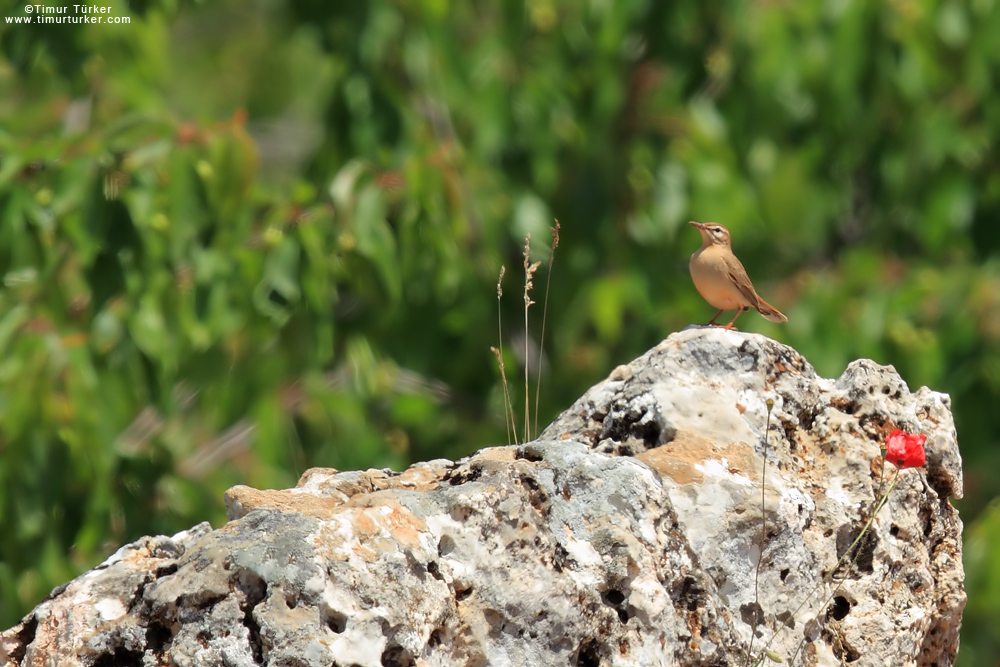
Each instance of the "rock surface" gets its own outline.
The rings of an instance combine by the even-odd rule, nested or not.
[[[693,327],[675,335],[590,390],[529,445],[486,448],[463,460],[422,462],[402,472],[308,470],[296,488],[271,492],[236,486],[226,494],[232,521],[216,530],[205,523],[172,537],[147,537],[123,548],[98,567],[56,590],[17,626],[0,635],[0,664],[27,665],[405,666],[410,665],[744,665],[752,636],[754,656],[765,648],[797,665],[952,665],[964,602],[960,520],[948,497],[962,496],[961,464],[948,397],[924,388],[913,394],[893,369],[864,360],[852,363],[838,380],[822,379],[795,350],[759,335]],[[853,562],[839,568],[832,582],[823,582],[867,520],[880,487],[880,442],[894,428],[928,435],[926,468],[903,470]],[[761,519],[767,523],[761,560]]]

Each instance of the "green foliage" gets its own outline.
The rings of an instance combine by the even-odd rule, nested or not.
[[[221,493],[233,483],[287,487],[306,466],[397,466],[506,442],[501,388],[490,345],[497,345],[495,285],[500,264],[506,264],[503,347],[515,405],[522,406],[523,305],[517,276],[524,234],[532,233],[533,260],[546,260],[553,217],[563,224],[550,295],[540,424],[563,408],[591,384],[675,330],[714,314],[692,288],[685,264],[699,242],[687,219],[723,221],[760,292],[790,317],[780,327],[749,313],[739,323],[794,345],[827,377],[858,356],[895,365],[910,383],[950,392],[967,467],[963,515],[976,535],[997,535],[983,508],[999,494],[1000,370],[1000,179],[994,169],[1000,101],[991,91],[1000,53],[1000,6],[988,0],[776,3],[529,0],[493,3],[390,0],[184,3],[150,0],[133,4],[129,26],[0,26],[0,522],[0,626],[9,625],[51,588],[143,533],[177,531],[207,517],[222,522]],[[996,651],[972,634],[964,646],[984,665]],[[987,611],[971,590],[969,627]]]
[[[960,667],[990,664],[996,661],[996,656],[1000,654],[1000,638],[996,631],[996,619],[1000,617],[1000,560],[996,556],[1000,551],[1000,500],[994,500],[982,513],[974,525],[967,530],[965,537],[964,565],[966,572],[966,588],[969,593],[969,600],[963,625],[962,646],[956,664]]]

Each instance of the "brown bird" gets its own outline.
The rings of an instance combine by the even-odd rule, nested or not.
[[[730,233],[723,225],[711,222],[701,223],[692,221],[689,223],[699,229],[702,239],[702,247],[692,255],[689,265],[691,275],[696,288],[703,298],[720,311],[705,326],[722,326],[715,323],[716,318],[726,310],[736,309],[736,316],[723,328],[736,329],[733,325],[744,309],[755,308],[768,320],[776,323],[787,322],[786,317],[757,294],[744,267],[732,250]]]

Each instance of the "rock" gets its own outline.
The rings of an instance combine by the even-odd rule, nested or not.
[[[147,537],[124,547],[101,565],[54,592],[17,626],[0,634],[0,662],[15,665],[397,666],[415,665],[744,665],[752,637],[755,657],[766,650],[798,665],[953,665],[964,601],[960,520],[948,497],[962,497],[961,464],[948,397],[924,388],[913,394],[894,370],[865,360],[852,363],[837,381],[820,378],[795,350],[759,335],[692,327],[676,334],[587,392],[530,444],[485,449],[457,462],[439,460],[416,464],[404,472],[309,469],[294,489],[269,492],[238,486],[225,494],[232,521],[216,531],[205,523],[172,537]],[[893,428],[927,435],[928,465],[903,471],[853,558],[838,568],[838,559],[862,531],[881,489],[880,443]]]

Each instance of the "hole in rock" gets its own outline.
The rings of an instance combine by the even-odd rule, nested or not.
[[[460,468],[448,474],[449,485],[453,486],[460,485],[478,480],[481,476],[483,471],[481,463],[471,463],[468,468]]]
[[[611,422],[604,421],[604,428],[600,436],[602,440],[610,440],[617,444],[609,449],[609,453],[621,456],[632,456],[643,451],[653,448],[671,441],[676,437],[676,429],[668,427],[664,429],[658,416],[640,408],[622,408]]]
[[[601,600],[607,605],[615,609],[621,623],[626,624],[633,614],[627,606],[623,606],[627,596],[621,591],[614,589],[610,589],[601,592]]]
[[[842,596],[836,596],[832,602],[828,611],[828,617],[838,621],[843,620],[849,613],[851,606],[848,600]]]
[[[789,574],[790,574],[790,570],[787,568],[780,570],[780,578],[782,582],[784,582]]]
[[[796,425],[790,421],[781,420],[781,427],[785,434],[786,439],[793,449],[797,439],[796,436]]]
[[[625,595],[620,591],[612,589],[602,592],[601,596],[604,603],[613,606],[620,605],[625,599]]]
[[[455,586],[455,598],[458,602],[466,599],[472,594],[473,590],[473,586],[470,586],[463,588],[456,581]]]
[[[224,599],[226,595],[207,592],[203,590],[199,590],[194,592],[180,595],[177,599],[176,605],[180,608],[186,607],[201,610],[207,610],[212,608]]]
[[[142,652],[127,650],[119,646],[109,646],[110,653],[103,654],[93,663],[94,667],[128,667],[141,664],[143,656]]]
[[[635,436],[641,439],[647,449],[655,448],[660,444],[661,432],[661,426],[653,420],[641,424],[637,424],[633,431]]]
[[[575,663],[577,667],[599,667],[601,663],[600,656],[599,645],[596,640],[590,639],[584,641],[581,645],[577,654],[577,658]]]
[[[873,569],[874,553],[879,542],[876,531],[869,531],[854,547],[851,556],[841,566],[839,571],[844,573],[844,576],[851,576],[851,570],[847,569],[852,560],[857,572],[866,573],[871,573]],[[837,556],[839,560],[861,535],[861,526],[853,527],[849,525],[843,525],[837,532]],[[856,573],[853,578],[857,578]]]
[[[890,535],[894,537],[898,536],[898,535],[900,531],[899,527],[895,525],[892,525],[890,529]]]
[[[236,578],[236,587],[240,593],[238,597],[240,604],[240,609],[244,612],[243,625],[247,628],[253,659],[256,664],[263,664],[263,647],[260,635],[260,626],[254,618],[253,611],[265,598],[267,591],[267,584],[262,578],[250,571],[241,571]]]
[[[704,591],[693,577],[687,576],[683,581],[678,592],[675,588],[675,593],[671,596],[675,603],[681,604],[689,611],[696,611],[700,605],[704,594]]]
[[[541,487],[536,479],[527,475],[522,475],[518,480],[521,485],[528,493],[528,499],[533,508],[540,512],[544,511],[549,500],[547,493]]]
[[[858,405],[854,402],[844,397],[836,397],[830,401],[830,406],[845,414],[852,415],[857,411]]]
[[[787,610],[776,615],[776,619],[785,626],[793,630],[795,626],[795,622],[794,618],[790,612]]]
[[[746,340],[741,345],[738,350],[741,361],[746,361],[748,366],[747,370],[752,371],[756,370],[758,368],[760,361],[760,354],[759,350],[751,346],[750,341]],[[788,365],[794,366],[794,363],[790,362]]]
[[[569,552],[561,545],[556,544],[552,557],[552,565],[556,572],[561,573],[570,562]]]
[[[173,634],[170,628],[158,622],[152,622],[146,629],[146,641],[147,649],[155,655],[162,653],[162,652],[172,638]]]
[[[402,647],[397,644],[390,644],[383,652],[381,656],[381,665],[384,667],[414,667],[415,661],[411,654]]]
[[[441,575],[439,566],[436,561],[430,561],[427,565],[427,570],[435,579],[439,580],[443,580],[443,576]]]
[[[27,647],[35,638],[37,630],[37,621],[36,616],[32,615],[17,634],[17,647],[8,656],[19,665],[25,656]]]
[[[536,462],[544,460],[543,456],[538,452],[532,448],[520,447],[515,455],[516,459],[524,460],[532,462]]]
[[[860,658],[860,654],[841,637],[839,641],[835,641],[832,646],[834,654],[837,658],[841,660],[843,664],[851,663],[856,661]]]
[[[324,606],[321,609],[321,616],[323,624],[336,634],[340,634],[345,632],[348,618],[345,614],[336,611]]]
[[[172,564],[157,568],[155,571],[155,578],[159,579],[173,574],[177,572],[178,568],[177,563],[172,563]]]

